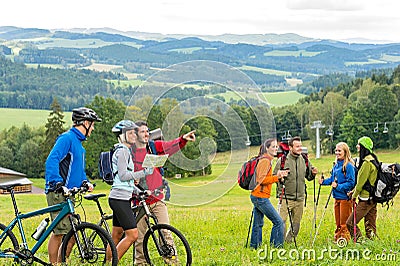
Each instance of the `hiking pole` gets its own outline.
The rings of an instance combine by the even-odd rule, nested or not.
[[[355,229],[357,228],[356,221],[356,209],[357,205],[355,199],[353,201],[353,234],[354,232],[353,240],[355,245],[357,239],[356,234],[357,230]]]
[[[282,205],[282,201],[284,192],[284,188],[282,185],[282,190],[280,195],[277,210],[278,208],[278,214],[280,214],[281,207]],[[283,184],[282,181],[281,184]]]
[[[296,237],[294,233],[294,229],[293,225],[292,216],[288,203],[288,201],[285,190],[285,187],[284,180],[283,184],[283,188],[282,190],[285,198],[286,206],[287,204],[287,209],[289,217],[290,224],[291,230],[291,234],[292,232],[294,242],[296,249],[298,249],[296,241]]]
[[[304,192],[305,190],[305,196],[304,207],[306,207],[308,195],[307,192],[307,186],[308,185],[304,184],[305,188]],[[315,192],[314,194],[314,200],[315,198]]]
[[[250,222],[248,230],[247,238],[245,248],[247,248],[249,238],[250,230],[252,223],[254,212],[253,210],[252,212]]]
[[[320,192],[321,188],[321,184],[319,184],[318,192],[316,201],[314,196],[314,212],[313,223],[310,235],[310,244],[312,240],[313,228],[315,233],[317,228],[316,221],[316,216],[317,208],[319,200]],[[321,179],[324,180],[324,176],[322,172]],[[315,186],[314,188],[314,194],[315,192]],[[315,182],[315,179],[314,180]]]
[[[329,195],[326,203],[324,209],[324,211],[319,224],[315,233],[314,238],[312,244],[312,248],[314,245],[314,243],[318,234],[318,232],[323,221],[323,219],[325,215],[330,199],[332,194],[333,188],[332,188]]]

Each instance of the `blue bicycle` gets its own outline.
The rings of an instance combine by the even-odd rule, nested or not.
[[[15,262],[21,265],[31,265],[34,261],[44,265],[51,265],[35,255],[55,227],[64,217],[68,216],[72,229],[64,236],[61,248],[61,259],[63,264],[76,265],[101,264],[114,265],[118,265],[118,258],[116,248],[110,235],[102,228],[97,225],[90,223],[82,222],[79,215],[75,212],[73,199],[76,194],[87,192],[87,186],[83,185],[79,188],[68,189],[61,187],[56,191],[64,194],[66,201],[58,204],[37,210],[23,214],[19,212],[14,192],[14,187],[22,184],[1,185],[0,188],[10,193],[15,213],[15,217],[7,226],[0,223],[0,258],[11,259]],[[56,217],[41,234],[36,234],[37,241],[31,249],[28,245],[27,238],[24,230],[22,221],[35,216],[47,214],[59,211],[59,213]],[[12,231],[16,225],[19,229],[22,243],[20,244]],[[106,258],[106,248],[110,247],[112,258]]]

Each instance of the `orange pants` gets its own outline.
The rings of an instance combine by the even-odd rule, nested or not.
[[[347,218],[351,215],[352,211],[352,201],[350,200],[343,200],[335,199],[334,207],[336,226],[335,234],[334,237],[335,241],[342,237],[349,241],[350,237],[350,233],[347,228],[346,224]]]

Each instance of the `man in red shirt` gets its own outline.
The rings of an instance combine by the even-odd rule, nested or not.
[[[135,144],[132,148],[132,156],[134,161],[135,171],[139,171],[143,169],[142,164],[146,155],[152,153],[149,143],[149,130],[146,121],[138,121],[134,123],[138,126],[137,131],[137,139]],[[186,145],[187,141],[195,142],[195,131],[192,131],[171,141],[164,141],[158,140],[154,141],[155,149],[158,155],[168,154],[170,156],[178,151]],[[149,208],[156,217],[159,223],[165,224],[169,224],[169,218],[166,204],[162,201],[164,197],[164,193],[158,193],[160,194],[150,196],[147,201]],[[145,264],[145,259],[143,253],[143,237],[147,230],[147,226],[144,219],[137,221],[138,238],[135,244],[135,265],[140,265]],[[141,183],[144,189],[153,190],[163,188],[163,182],[162,175],[159,168],[155,168],[152,174],[146,176],[145,182]]]

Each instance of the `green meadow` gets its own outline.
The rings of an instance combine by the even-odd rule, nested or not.
[[[244,70],[248,70],[261,72],[264,74],[276,75],[281,76],[291,76],[292,74],[292,73],[287,71],[283,71],[271,69],[262,68],[251,66],[243,65],[245,66],[239,67],[239,69]]]
[[[252,209],[248,191],[243,190],[236,185],[236,177],[239,164],[228,162],[233,159],[231,154],[223,153],[216,156],[213,167],[213,175],[202,177],[175,179],[168,179],[171,186],[171,200],[168,204],[169,213],[171,224],[183,232],[190,244],[193,254],[193,265],[349,265],[399,265],[400,234],[397,224],[400,218],[400,199],[397,195],[393,205],[388,209],[378,206],[377,230],[379,238],[373,241],[369,240],[355,244],[351,242],[345,247],[338,247],[333,241],[333,235],[335,227],[332,198],[326,206],[330,188],[322,187],[316,214],[316,224],[319,229],[313,247],[315,228],[313,224],[314,211],[313,182],[307,182],[308,197],[297,241],[298,250],[293,244],[285,244],[284,248],[279,250],[270,248],[268,244],[271,224],[266,218],[263,230],[263,240],[264,244],[259,250],[252,250],[245,247]],[[17,199],[21,212],[26,212],[46,206],[45,195],[17,194]],[[100,218],[94,203],[83,200],[82,204],[75,209],[89,222],[95,222]],[[5,223],[11,220],[13,216],[12,205],[9,195],[0,195],[0,222]],[[327,176],[334,159],[334,155],[325,155],[316,160],[310,153],[311,163]],[[26,233],[28,237],[28,243],[32,245],[34,240],[28,236],[33,232],[43,217],[35,217],[24,223]],[[400,153],[393,151],[378,151],[378,157],[385,162],[400,161]],[[94,193],[109,193],[110,187],[101,181],[95,181],[97,185]],[[132,249],[122,258],[121,265],[132,265]],[[47,259],[47,242],[39,251],[40,257]],[[32,179],[35,186],[44,188],[44,179]],[[111,213],[106,198],[102,198],[101,203],[106,212]],[[176,204],[176,200],[184,198],[187,206]],[[271,201],[276,206],[278,202],[274,192]],[[203,198],[204,204],[194,204],[199,198]],[[252,147],[248,155],[254,154],[257,147]],[[9,265],[7,260],[2,259],[0,265]],[[221,187],[230,187],[225,192],[221,193]],[[363,232],[363,222],[359,224]],[[225,172],[231,173],[222,178]],[[198,188],[194,194],[192,188]],[[319,185],[315,186],[317,192]]]
[[[13,126],[17,127],[21,127],[24,123],[32,127],[44,126],[51,111],[47,110],[21,109],[7,108],[0,108],[1,115],[0,122],[0,130],[7,129]],[[64,112],[64,121],[66,121],[66,125],[70,124],[71,112]]]
[[[264,56],[283,56],[306,57],[313,57],[323,52],[312,52],[304,50],[291,51],[281,50],[274,50],[272,51],[271,51],[264,53]]]
[[[305,95],[293,90],[293,91],[276,92],[260,93],[252,91],[236,93],[238,92],[228,91],[224,93],[217,94],[218,96],[222,96],[226,102],[233,100],[240,100],[246,98],[250,98],[266,100],[270,106],[282,106],[294,104],[301,98],[305,97]]]
[[[51,111],[47,110],[21,109],[9,108],[0,108],[1,115],[0,122],[0,130],[7,129],[12,126],[21,127],[25,123],[31,127],[35,127],[44,126]],[[271,106],[282,106],[291,104],[295,104],[298,100],[305,96],[295,91],[287,91],[289,92],[284,92],[264,93],[262,94]],[[225,100],[229,102],[231,98],[237,100],[241,99],[241,96],[233,92],[230,91],[219,95],[225,98]],[[141,85],[143,81],[135,80],[129,80],[127,81],[120,81],[119,85],[129,86],[127,85],[136,86]],[[66,121],[66,125],[70,124],[71,112],[64,112],[64,121]],[[242,97],[256,98],[257,94],[253,92],[243,93],[241,92]]]

